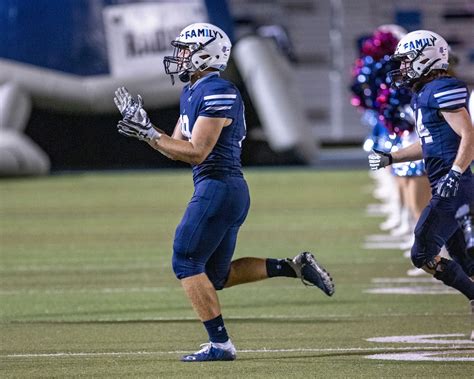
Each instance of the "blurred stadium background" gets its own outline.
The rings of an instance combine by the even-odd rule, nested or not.
[[[114,90],[119,84],[142,94],[157,124],[168,131],[174,128],[180,84],[173,88],[163,71],[162,57],[169,52],[169,42],[183,26],[191,22],[205,19],[220,26],[232,37],[234,44],[233,62],[226,75],[238,84],[246,99],[249,131],[243,157],[245,165],[300,164],[329,163],[334,155],[326,154],[326,147],[359,147],[368,132],[355,108],[350,105],[351,67],[358,53],[357,42],[381,24],[398,24],[410,30],[422,28],[435,30],[446,38],[459,58],[457,70],[461,78],[471,83],[474,79],[474,52],[473,3],[469,0],[437,0],[414,3],[408,0],[388,1],[361,0],[356,2],[341,0],[310,1],[188,0],[184,1],[72,0],[53,2],[46,0],[0,1],[0,110],[0,173],[4,175],[35,174],[66,170],[175,167],[182,165],[170,161],[132,141],[124,140],[114,130],[118,117],[112,99]],[[364,158],[360,149],[337,151],[342,160],[361,163]]]
[[[381,24],[399,24],[408,30],[431,29],[445,37],[459,60],[455,72],[472,87],[474,83],[474,2],[470,0],[354,0],[169,0],[0,0],[0,275],[0,377],[291,377],[472,377],[473,344],[465,337],[472,330],[464,298],[428,277],[407,278],[406,271],[412,264],[401,254],[397,235],[383,249],[374,235],[383,215],[367,216],[373,193],[363,143],[369,132],[356,108],[350,105],[351,67],[358,54],[358,42]],[[163,71],[162,57],[170,53],[169,42],[188,23],[204,20],[217,24],[233,38],[233,59],[225,75],[237,84],[246,102],[248,133],[243,150],[243,164],[252,193],[252,209],[240,237],[236,256],[284,257],[312,248],[335,277],[337,291],[333,299],[313,293],[294,280],[268,281],[231,289],[220,294],[229,330],[241,353],[236,364],[186,367],[176,360],[180,353],[193,350],[205,338],[170,268],[171,237],[193,188],[187,165],[168,160],[138,141],[120,136],[115,129],[119,116],[112,99],[115,88],[122,85],[143,96],[152,120],[170,133],[178,115],[179,83],[173,87]]]

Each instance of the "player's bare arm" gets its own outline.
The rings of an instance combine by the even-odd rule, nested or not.
[[[371,170],[377,170],[388,166],[393,163],[397,163],[413,161],[417,160],[422,159],[422,149],[421,144],[415,143],[405,148],[392,153],[385,152],[374,149],[368,158]]]
[[[420,143],[414,143],[408,146],[407,147],[391,153],[393,163],[398,163],[405,162],[414,161],[422,159],[422,147]]]
[[[230,120],[223,118],[212,118],[199,116],[194,126],[192,136],[189,141],[180,140],[163,134],[159,137],[151,140],[150,145],[172,159],[181,161],[192,164],[200,164],[205,160],[215,145],[223,128]],[[174,136],[179,134],[175,130]]]
[[[461,172],[464,172],[469,166],[474,159],[474,128],[471,122],[470,116],[465,108],[461,108],[453,111],[442,111],[441,114],[450,126],[461,138],[459,148],[453,166],[459,167]]]
[[[172,133],[171,137],[172,139],[181,140],[187,140],[185,136],[182,135],[181,130],[181,122],[179,118]],[[156,144],[156,138],[152,138],[151,140],[147,141],[148,144],[155,149],[168,158],[173,159],[173,158],[164,151],[160,150]],[[154,129],[156,129],[160,134],[159,136],[155,136],[161,138],[162,135],[166,135],[166,133],[162,130],[153,125]]]

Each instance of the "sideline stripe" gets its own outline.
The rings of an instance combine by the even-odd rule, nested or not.
[[[369,353],[373,351],[411,351],[415,350],[438,351],[443,351],[444,347],[412,346],[414,347],[380,347],[366,348],[362,347],[350,348],[299,348],[277,349],[247,349],[237,350],[237,353],[246,353],[250,354],[255,353],[289,353],[312,352],[362,352]],[[185,354],[191,351],[145,351],[113,352],[75,352],[39,353],[31,353],[21,354],[23,353],[0,355],[0,358],[43,358],[78,357],[91,357],[114,356],[130,356],[153,355]],[[471,347],[453,345],[448,347],[451,350],[461,351],[471,349]]]

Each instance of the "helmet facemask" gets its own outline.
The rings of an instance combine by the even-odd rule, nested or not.
[[[442,59],[439,58],[434,60],[425,66],[430,60],[423,52],[428,45],[426,44],[419,49],[406,52],[402,54],[394,54],[391,58],[392,61],[399,61],[402,67],[399,69],[388,72],[388,76],[391,82],[392,88],[397,89],[404,87],[412,87],[417,80],[427,75],[432,69],[433,66]],[[414,64],[421,64],[423,68],[415,69]]]
[[[174,84],[174,75],[177,74],[180,80],[185,83],[189,82],[192,73],[208,68],[206,64],[210,57],[205,51],[206,44],[207,45],[215,40],[215,36],[204,44],[200,43],[187,43],[175,40],[170,43],[174,47],[173,56],[165,56],[163,61],[164,63],[165,73],[171,75],[172,84]]]

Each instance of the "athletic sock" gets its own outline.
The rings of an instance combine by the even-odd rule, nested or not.
[[[294,270],[285,259],[275,259],[268,258],[266,261],[266,268],[268,277],[297,277],[297,276]]]
[[[468,277],[459,264],[454,261],[441,258],[441,261],[438,265],[435,272],[434,277],[449,286],[456,289],[462,293],[470,300],[474,300],[474,282]]]
[[[204,322],[203,323],[207,331],[209,336],[209,340],[214,343],[226,343],[229,339],[223,320],[222,315],[220,315],[215,318]]]

